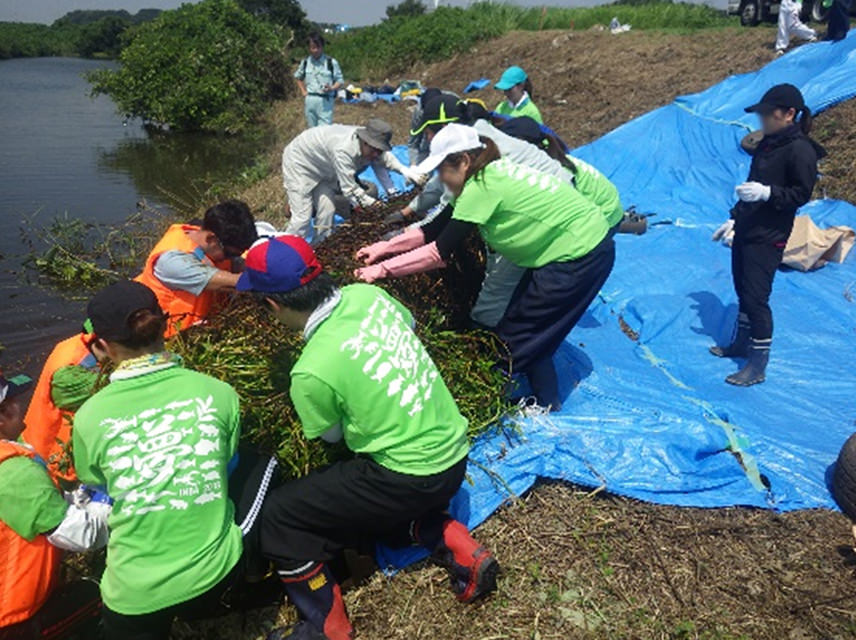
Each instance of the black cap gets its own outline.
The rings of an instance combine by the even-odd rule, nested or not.
[[[427,102],[423,108],[423,113],[422,120],[418,127],[409,133],[414,136],[421,134],[429,125],[443,125],[460,121],[461,109],[459,105],[460,100],[456,97],[448,94],[443,94]]]
[[[786,109],[793,108],[798,111],[802,110],[805,106],[803,95],[798,88],[790,84],[780,84],[774,86],[765,93],[759,103],[744,109],[748,113],[758,113],[763,114],[768,113],[777,108],[781,108]]]
[[[423,110],[428,103],[441,96],[443,92],[438,88],[427,88],[420,97],[420,106]]]
[[[0,370],[0,404],[8,399],[21,395],[30,389],[32,385],[32,379],[25,375],[20,374],[7,378]]]
[[[533,118],[526,116],[511,118],[500,125],[499,129],[508,135],[531,143],[536,145],[540,145],[545,137],[545,135],[540,126]]]
[[[122,341],[132,338],[129,322],[132,315],[141,310],[149,310],[157,314],[163,314],[154,292],[146,286],[136,281],[124,280],[110,285],[95,294],[86,307],[88,318],[84,326],[84,332],[93,333],[99,338],[112,341]]]

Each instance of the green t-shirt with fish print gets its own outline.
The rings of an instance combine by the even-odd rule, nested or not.
[[[116,370],[109,385],[90,398],[76,414],[73,430],[73,452],[75,467],[81,482],[104,487],[115,501],[108,523],[111,531],[106,568],[101,584],[102,598],[109,609],[128,616],[149,613],[198,597],[222,580],[233,568],[242,554],[241,531],[234,521],[234,507],[227,493],[227,465],[237,450],[240,433],[239,399],[235,390],[214,378],[182,368],[175,360],[154,361],[150,365]]]

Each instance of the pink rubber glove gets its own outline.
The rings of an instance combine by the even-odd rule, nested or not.
[[[446,263],[442,259],[438,251],[436,241],[384,261],[378,264],[372,265],[355,270],[354,274],[357,279],[370,283],[383,278],[398,277],[445,267]]]
[[[371,265],[388,256],[395,255],[417,248],[425,244],[425,238],[424,233],[421,228],[416,227],[407,229],[402,233],[386,241],[381,241],[362,248],[357,251],[356,256],[357,260],[363,260],[366,264]]]

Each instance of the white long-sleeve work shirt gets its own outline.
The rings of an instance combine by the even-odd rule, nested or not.
[[[404,167],[391,152],[385,152],[375,161],[370,163],[361,155],[357,126],[335,124],[320,126],[308,129],[292,140],[284,149],[282,160],[283,179],[287,190],[296,189],[308,194],[321,182],[337,182],[342,193],[356,204],[362,204],[369,196],[356,180],[356,175],[370,164],[382,185],[387,191],[393,186],[387,170],[401,171]]]

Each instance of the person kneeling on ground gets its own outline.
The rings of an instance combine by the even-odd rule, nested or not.
[[[825,150],[808,136],[811,129],[811,114],[800,91],[791,84],[780,84],[767,91],[758,104],[748,107],[746,111],[760,115],[764,137],[753,154],[748,180],[735,188],[739,199],[731,213],[732,219],[721,226],[714,235],[714,240],[724,236],[733,228],[734,236],[732,247],[732,274],[739,305],[737,327],[732,343],[726,347],[712,346],[709,351],[718,358],[747,358],[743,369],[725,378],[727,383],[744,387],[764,382],[773,334],[773,317],[769,302],[775,273],[781,263],[785,247],[792,230],[797,209],[809,201],[817,178],[817,161],[826,155]]]
[[[239,398],[230,385],[182,367],[180,358],[164,350],[164,331],[167,320],[152,291],[138,282],[120,281],[98,292],[88,303],[87,313],[95,337],[91,348],[100,359],[108,359],[116,365],[109,384],[86,401],[77,413],[72,437],[75,468],[81,481],[105,488],[115,501],[110,519],[111,533],[101,591],[104,602],[103,621],[106,640],[167,639],[174,617],[203,617],[217,611],[223,595],[233,587],[242,573],[242,531],[235,522],[235,509],[227,493],[229,470],[235,465],[240,431]]]
[[[72,425],[74,412],[83,403],[78,399],[89,395],[98,376],[99,364],[89,348],[92,337],[85,329],[79,333],[57,343],[45,362],[31,398],[24,421],[26,425],[23,438],[47,464],[52,476],[68,482],[73,482],[77,480],[68,451],[71,440]],[[74,402],[68,402],[70,395],[78,396]],[[70,387],[73,393],[68,393]]]
[[[411,313],[380,288],[359,283],[339,289],[302,238],[282,236],[257,244],[247,255],[247,268],[238,283],[238,290],[252,292],[259,302],[268,306],[276,319],[294,331],[302,331],[306,343],[302,354],[292,370],[290,393],[306,437],[333,442],[343,439],[357,457],[289,482],[271,493],[262,512],[262,551],[273,560],[288,597],[296,605],[302,621],[288,636],[286,629],[275,630],[268,638],[350,640],[353,632],[338,585],[327,563],[342,549],[354,544],[354,537],[370,536],[397,547],[413,543],[426,547],[449,571],[457,598],[467,603],[496,589],[497,561],[445,510],[464,479],[468,455],[467,424],[428,353],[414,332]]]
[[[20,397],[31,385],[30,379],[22,375],[6,378],[0,372],[0,544],[3,566],[0,572],[0,640],[45,640],[72,637],[79,632],[83,638],[95,637],[94,627],[101,605],[97,584],[89,581],[77,581],[64,585],[59,584],[62,549],[78,552],[105,546],[108,537],[107,520],[110,511],[109,500],[102,494],[83,488],[71,493],[67,502],[43,459],[30,446],[20,439],[24,426]]]
[[[454,207],[412,235],[408,248],[399,245],[400,255],[384,260],[391,252],[371,247],[361,249],[356,255],[370,265],[356,270],[355,277],[368,282],[441,268],[471,231],[477,227],[488,246],[515,265],[527,269],[496,329],[497,335],[507,344],[515,369],[526,374],[538,404],[557,412],[561,407],[558,379],[552,357],[588,308],[610,275],[615,259],[615,243],[601,209],[565,181],[514,163],[501,155],[492,139],[480,136],[472,127],[450,123],[431,140],[431,155],[419,169],[426,172],[439,168],[441,179],[455,196]]]
[[[410,182],[423,184],[423,177],[401,163],[391,152],[392,128],[383,120],[372,118],[362,127],[336,124],[318,126],[307,130],[296,137],[285,147],[282,157],[283,182],[290,211],[290,221],[285,233],[311,239],[316,245],[331,233],[336,209],[336,196],[341,193],[355,206],[369,208],[378,202],[357,180],[357,174],[370,165],[388,194],[395,189],[387,170],[399,172]],[[315,220],[314,234],[312,228],[313,213]]]
[[[246,203],[236,200],[227,200],[211,207],[206,211],[201,225],[173,224],[149,254],[142,273],[134,279],[153,290],[160,306],[169,317],[165,330],[165,337],[170,337],[176,333],[202,321],[212,312],[219,292],[233,291],[243,263],[240,257],[258,238],[253,216]]]

